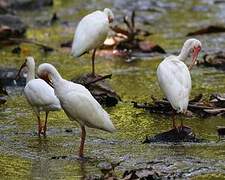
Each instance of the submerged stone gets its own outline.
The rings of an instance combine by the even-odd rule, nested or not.
[[[156,172],[153,168],[149,167],[150,168],[143,168],[131,170],[128,171],[128,170],[124,172],[123,177],[122,179],[125,180],[144,179],[143,180],[145,179],[150,180],[158,180],[163,178],[161,174],[160,176],[160,173]]]
[[[143,143],[163,142],[195,142],[199,143],[203,141],[204,140],[200,139],[196,138],[196,137],[191,128],[189,127],[183,126],[185,127],[178,127],[162,133],[156,135],[152,137],[146,137],[146,138]]]

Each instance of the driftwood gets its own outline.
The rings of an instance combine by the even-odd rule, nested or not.
[[[42,49],[43,49],[44,52],[50,52],[56,49],[54,49],[54,48],[44,44],[40,42],[35,41],[30,39],[27,39],[23,38],[25,39],[17,38],[10,38],[7,40],[15,44],[25,43],[32,44],[33,44],[40,47]]]
[[[188,116],[192,115],[192,116],[196,115],[201,117],[216,116],[220,116],[225,115],[225,94],[221,94],[215,93],[216,94],[212,94],[209,101],[203,101],[202,98],[202,94],[201,94],[197,96],[193,99],[189,101],[188,110],[189,113],[185,114]],[[157,100],[153,97],[152,96],[153,102],[151,103],[142,103],[132,102],[135,108],[141,108],[146,110],[150,112],[150,113],[154,113],[166,115],[172,115],[174,111],[168,100],[165,99],[161,100]]]
[[[84,74],[77,78],[72,79],[73,82],[81,84],[85,86],[91,93],[99,103],[104,105],[107,106],[114,106],[119,102],[117,101],[121,101],[121,99],[108,83],[104,80],[111,78],[112,75],[108,75],[104,76],[96,75],[95,77],[91,74]]]
[[[145,30],[140,29],[136,27],[135,22],[135,11],[133,11],[130,18],[128,16],[124,16],[123,21],[126,26],[126,28],[122,28],[118,26],[111,27],[111,28],[115,33],[114,37],[109,38],[105,41],[103,49],[106,48],[112,48],[118,50],[126,51],[128,54],[130,50],[135,51],[146,53],[156,52],[161,53],[166,53],[164,49],[158,45],[148,41],[145,41],[139,38],[139,36],[147,36],[151,35],[151,33]]]
[[[223,26],[211,25],[209,26],[196,31],[188,33],[187,36],[200,35],[208,34],[213,33],[220,33],[225,32],[225,27]]]

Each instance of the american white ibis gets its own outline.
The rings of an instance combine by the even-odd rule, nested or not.
[[[196,39],[190,39],[186,40],[180,53],[178,56],[171,55],[171,56],[165,58],[159,65],[157,69],[157,76],[160,87],[163,92],[175,111],[178,113],[185,113],[187,110],[188,105],[189,101],[189,96],[191,89],[191,78],[189,70],[191,70],[191,69],[195,63],[196,60],[198,55],[201,50],[201,46],[202,46],[200,41]],[[188,70],[188,68],[183,61],[187,59],[187,57],[192,54],[192,62]],[[174,116],[173,119],[173,127],[176,128]],[[183,121],[181,121],[181,127],[183,127]]]
[[[27,67],[28,70],[26,80],[26,85],[24,89],[24,93],[27,100],[29,104],[30,104],[36,115],[38,120],[38,135],[40,136],[42,132],[44,136],[46,135],[47,125],[47,120],[49,112],[50,111],[57,111],[61,109],[60,101],[59,101],[54,92],[54,89],[47,83],[44,80],[40,79],[35,79],[35,62],[33,57],[27,57],[25,61],[22,65],[17,75],[17,78],[24,67]],[[45,121],[44,126],[42,126],[40,116],[41,111],[45,111]]]
[[[72,54],[76,57],[78,57],[93,49],[92,60],[92,74],[95,75],[95,66],[94,68],[95,55],[96,49],[103,44],[108,34],[110,28],[109,25],[113,22],[114,16],[111,10],[105,7],[104,11],[102,11],[98,10],[91,13],[82,18],[77,27],[74,36],[74,38],[72,46]]]
[[[43,79],[45,79],[48,83],[51,80],[53,88],[54,88],[56,96],[59,98],[61,105],[69,119],[73,121],[77,121],[81,128],[81,141],[79,151],[79,157],[83,157],[83,153],[84,145],[86,134],[85,126],[92,128],[100,129],[105,131],[112,132],[116,129],[115,128],[110,119],[109,115],[101,106],[95,99],[87,89],[83,86],[64,79],[61,76],[53,65],[47,63],[43,63],[38,68],[38,76]]]

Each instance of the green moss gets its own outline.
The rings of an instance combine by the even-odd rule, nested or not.
[[[220,180],[225,178],[225,174],[217,173],[213,173],[211,174],[206,174],[198,176],[191,178],[194,180]]]
[[[5,155],[1,154],[0,161],[0,178],[3,179],[23,179],[29,179],[31,178],[30,174],[31,166],[31,161],[23,158],[21,158],[14,156]]]

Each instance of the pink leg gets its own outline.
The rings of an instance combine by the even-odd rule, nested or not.
[[[84,126],[81,126],[81,139],[79,151],[79,157],[82,158],[83,158],[84,144],[85,143],[86,131]]]
[[[43,127],[43,135],[46,136],[47,124],[47,122],[48,114],[50,112],[46,112],[45,121],[45,123]]]

